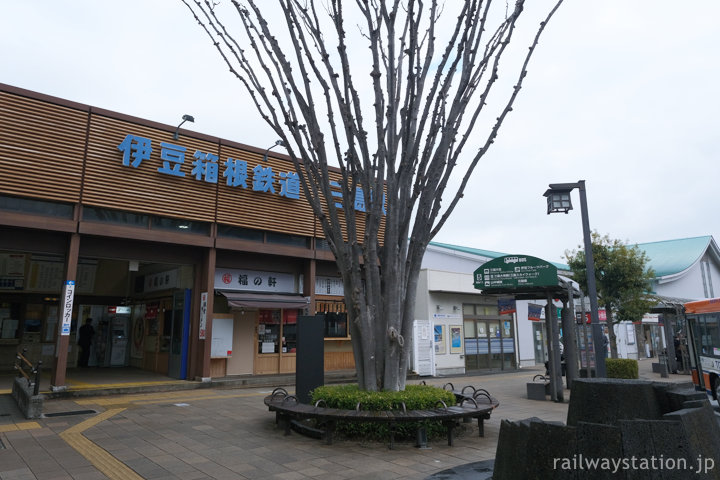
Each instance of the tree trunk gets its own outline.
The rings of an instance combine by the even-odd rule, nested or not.
[[[526,0],[515,0],[513,8],[506,2],[358,2],[286,0],[280,2],[234,1],[229,9],[240,16],[238,41],[220,18],[224,6],[216,2],[183,0],[233,73],[238,78],[263,119],[280,138],[294,167],[299,191],[312,208],[321,230],[317,236],[326,238],[342,276],[359,386],[368,390],[403,390],[413,341],[414,306],[420,265],[427,245],[440,230],[462,197],[476,166],[494,142],[523,85],[529,62],[547,24],[564,0],[556,0],[544,17],[511,76],[515,84],[492,103],[499,110],[487,112],[488,96],[499,79],[499,65],[515,33]],[[481,118],[494,119],[489,130],[479,135],[475,127]],[[444,11],[456,7],[447,24],[439,23]],[[356,49],[356,42],[367,42],[368,49]],[[358,80],[359,72],[370,74]]]

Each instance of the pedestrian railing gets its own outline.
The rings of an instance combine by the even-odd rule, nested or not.
[[[34,366],[26,357],[27,349],[23,349],[22,352],[16,353],[16,358],[14,366],[14,369],[18,371],[18,377],[24,377],[27,381],[27,385],[28,389],[33,388],[33,395],[39,395],[40,373],[42,362],[40,359]]]

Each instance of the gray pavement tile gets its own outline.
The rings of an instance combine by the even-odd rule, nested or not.
[[[0,470],[0,478],[3,480],[35,480],[36,478],[30,469],[24,466],[23,468]]]

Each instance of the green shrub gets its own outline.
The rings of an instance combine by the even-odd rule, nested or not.
[[[311,394],[313,403],[323,399],[326,407],[353,410],[360,404],[360,410],[373,411],[401,410],[404,402],[406,410],[434,409],[441,399],[448,406],[455,405],[455,397],[453,393],[437,387],[422,385],[408,385],[404,391],[394,392],[389,391],[373,392],[360,390],[357,385],[340,385],[338,386],[323,386],[313,390]],[[390,432],[389,425],[371,422],[338,422],[336,431],[352,438],[360,437],[375,439],[388,439]],[[413,423],[395,423],[395,438],[414,438],[418,426],[425,426],[428,438],[434,438],[445,433],[445,429],[440,421],[426,421]]]
[[[631,359],[620,359],[606,358],[606,372],[608,378],[639,379],[638,368],[638,364],[637,360]]]

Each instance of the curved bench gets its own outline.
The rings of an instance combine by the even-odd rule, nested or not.
[[[314,405],[300,403],[294,395],[289,395],[284,388],[276,388],[271,394],[264,398],[264,402],[270,410],[276,413],[276,422],[284,427],[286,436],[290,433],[291,420],[319,419],[324,423],[324,435],[327,444],[332,444],[333,434],[338,421],[363,422],[373,422],[391,424],[390,448],[393,448],[394,438],[392,425],[396,423],[416,422],[426,420],[434,420],[441,421],[447,430],[448,445],[453,446],[453,431],[459,419],[474,418],[478,420],[479,436],[484,436],[483,421],[490,418],[491,412],[499,405],[498,401],[489,395],[476,398],[465,398],[456,405],[448,406],[443,402],[438,402],[436,408],[425,410],[407,410],[402,404],[398,410],[376,411],[367,411],[361,410],[359,405],[353,410],[330,408],[323,406],[324,401],[320,400]]]

